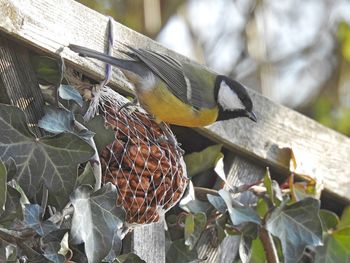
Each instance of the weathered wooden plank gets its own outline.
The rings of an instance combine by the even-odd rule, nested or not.
[[[230,154],[225,154],[225,168],[227,176],[227,180],[230,185],[236,186],[254,183],[263,177],[265,169],[252,163],[241,157]],[[240,238],[238,237],[226,237],[218,248],[211,246],[212,235],[206,231],[202,236],[198,243],[197,248],[200,258],[208,257],[207,262],[220,263],[229,263],[233,262],[237,255],[239,246]],[[237,200],[246,205],[248,205],[255,202],[255,196],[250,192],[244,192],[244,193],[237,195]]]
[[[134,229],[132,239],[131,250],[135,253],[146,262],[165,263],[165,240],[164,221],[162,221],[155,223],[149,225],[139,226]]]
[[[288,163],[281,156],[283,146],[293,148],[298,162],[297,172],[323,179],[327,191],[350,202],[350,162],[346,161],[350,158],[350,140],[343,136],[291,110],[277,104],[252,91],[249,91],[253,99],[259,121],[256,125],[248,120],[237,120],[221,122],[199,130],[202,134],[224,144],[230,149],[249,156],[265,164],[285,172],[289,169]],[[83,45],[94,49],[103,50],[107,21],[106,17],[71,0],[50,1],[46,0],[0,0],[0,30],[13,36],[29,45],[46,52],[53,54],[71,43]],[[187,59],[163,48],[148,38],[137,33],[115,22],[114,27],[116,39],[140,47],[149,48],[168,53],[180,59]],[[61,51],[67,62],[95,78],[103,78],[103,64],[91,59],[86,59],[79,57],[66,48]],[[111,84],[115,85],[123,83],[114,76]],[[127,85],[122,85],[123,90],[127,90]]]

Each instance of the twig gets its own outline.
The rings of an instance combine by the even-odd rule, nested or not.
[[[262,227],[259,232],[259,236],[261,240],[265,253],[267,261],[267,262],[272,263],[279,263],[279,260],[276,248],[271,235],[264,227]]]
[[[206,195],[207,194],[216,195],[214,196],[219,196],[218,192],[217,190],[201,187],[194,187],[194,189],[195,193],[199,195],[200,197],[201,195],[201,199],[207,200]]]

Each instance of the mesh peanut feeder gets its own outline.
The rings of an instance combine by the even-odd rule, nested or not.
[[[166,139],[166,135],[156,122],[146,113],[141,108],[133,106],[120,109],[122,105],[128,102],[125,98],[108,88],[102,87],[99,91],[95,93],[90,105],[87,115],[92,116],[98,112],[104,114],[106,125],[112,128],[115,132],[115,140],[109,145],[103,149],[100,155],[102,170],[102,183],[110,182],[117,186],[118,194],[118,204],[124,207],[127,215],[126,222],[130,224],[144,224],[158,221],[160,216],[176,204],[180,199],[186,187],[188,179],[187,178],[185,165],[182,157],[174,145]],[[166,125],[167,133],[172,134],[171,130]]]

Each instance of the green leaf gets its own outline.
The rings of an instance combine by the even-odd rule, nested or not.
[[[93,172],[92,166],[91,166],[90,162],[88,162],[85,167],[83,172],[78,178],[77,183],[78,187],[80,185],[89,185],[94,186],[95,184],[95,178]]]
[[[321,209],[319,213],[322,225],[323,231],[326,232],[331,229],[335,229],[339,222],[339,218],[335,213],[328,210]]]
[[[49,132],[56,134],[64,132],[74,132],[73,126],[74,124],[74,115],[70,111],[60,108],[46,107],[45,109],[45,113],[44,117],[39,120],[38,125],[41,128]]]
[[[267,194],[269,197],[272,204],[275,205],[274,194],[272,186],[272,182],[270,174],[269,168],[266,168],[266,170],[265,175],[263,179],[263,183],[266,188],[267,192]]]
[[[251,251],[252,240],[251,238],[246,236],[242,235],[240,240],[239,249],[239,255],[242,262],[249,262],[250,257],[251,259],[251,255],[252,249]]]
[[[217,236],[218,244],[220,244],[225,238],[227,236],[225,231],[224,226],[222,226],[218,220],[216,220],[215,225],[216,232]]]
[[[61,77],[59,64],[57,60],[46,56],[32,56],[31,58],[31,62],[40,84],[49,84],[54,85],[58,83],[60,81]]]
[[[50,262],[59,263],[64,263],[65,261],[65,257],[62,255],[58,254],[58,250],[59,251],[61,246],[59,242],[48,242],[50,243],[45,243],[43,246],[44,253],[43,254]]]
[[[85,126],[91,131],[95,133],[94,139],[98,152],[101,152],[103,148],[110,144],[111,142],[115,140],[115,135],[114,131],[110,128],[106,127],[104,118],[100,115],[95,116],[94,118],[89,121],[85,123],[81,115],[76,115],[76,119],[80,122],[85,124],[83,125]]]
[[[47,235],[49,233],[58,229],[59,228],[50,221],[46,221],[42,222],[42,218],[43,210],[41,206],[37,204],[26,204],[24,208],[24,224],[28,227],[33,229],[41,236]]]
[[[7,188],[7,193],[5,207],[5,212],[0,215],[0,225],[1,225],[8,228],[12,226],[16,220],[22,220],[23,215],[22,214],[22,207],[20,201],[21,196],[20,193],[13,188],[9,186]]]
[[[128,253],[130,254],[124,254],[117,257],[115,261],[117,263],[147,263],[143,260],[137,255],[133,253]]]
[[[269,209],[268,205],[264,199],[265,198],[259,198],[257,202],[257,205],[256,210],[258,214],[261,218],[264,218],[267,213],[269,210]]]
[[[227,211],[227,207],[225,202],[222,198],[222,197],[209,194],[207,194],[207,198],[210,203],[211,204],[212,204],[214,208],[220,212],[222,214],[223,214]]]
[[[225,202],[233,225],[239,225],[243,223],[251,222],[256,224],[260,224],[261,220],[259,216],[252,208],[244,206],[237,201],[233,199],[231,194],[227,191],[222,189],[218,191],[220,195]]]
[[[5,166],[3,162],[0,161],[0,216],[5,209],[6,198],[7,192],[7,171]]]
[[[266,261],[266,257],[262,242],[261,242],[260,238],[258,238],[252,241],[251,249],[251,252],[250,263],[265,263]]]
[[[122,229],[125,216],[125,211],[121,208],[116,206],[117,196],[117,191],[114,185],[108,183],[96,192],[93,192],[93,188],[91,186],[83,185],[78,187],[71,196],[71,201],[74,207],[74,212],[72,221],[71,236],[74,245],[75,244],[84,243],[85,251],[89,262],[101,262],[109,253],[110,255],[111,248],[117,256],[119,254],[121,247],[121,229]]]
[[[258,232],[259,230],[257,225],[253,223],[250,222],[245,225],[244,226],[241,230],[241,238],[239,246],[239,252],[240,258],[242,262],[249,262],[252,255],[252,242],[257,238]]]
[[[71,100],[75,101],[81,108],[83,105],[83,100],[81,95],[73,86],[69,85],[63,85],[61,84],[58,89],[58,93],[61,98],[67,100]]]
[[[169,263],[187,263],[198,259],[198,255],[196,251],[197,250],[189,250],[189,249],[184,243],[184,239],[180,239],[173,242],[167,252],[166,257],[166,262]]]
[[[221,152],[222,145],[220,143],[219,145],[215,145],[207,147],[207,148],[200,152],[196,152],[189,154],[185,155],[184,158],[186,164],[187,170],[187,174],[189,178],[193,177],[195,175],[215,167],[217,161],[223,156]]]
[[[212,206],[207,202],[206,202],[196,199],[193,184],[191,180],[190,180],[186,191],[182,199],[180,200],[179,205],[180,208],[187,212],[196,213],[202,212],[207,213],[212,209]]]
[[[92,147],[75,135],[67,133],[59,134],[51,137],[35,138],[26,125],[26,119],[24,113],[16,107],[0,104],[0,159],[5,162],[11,158],[13,158],[17,165],[17,173],[15,178],[18,183],[23,189],[29,198],[33,198],[40,191],[42,183],[48,188],[50,200],[60,209],[66,204],[76,182],[77,176],[77,168],[78,164],[89,160],[94,153]]]
[[[345,228],[346,227],[350,227],[350,206],[349,206],[345,208],[342,214],[339,224],[337,225],[337,229]]]
[[[281,206],[275,209],[268,218],[266,223],[266,227],[269,232],[280,239],[282,246],[284,258],[286,263],[297,262],[306,245],[315,246],[322,245],[322,228],[319,216],[319,200],[311,198],[306,198],[287,207],[286,203],[282,203]]]
[[[7,242],[1,239],[0,240],[0,262],[16,262],[17,258],[17,246],[13,244]]]
[[[207,218],[205,213],[198,213],[194,215],[189,213],[186,217],[185,222],[185,230],[184,228],[185,234],[185,245],[189,247],[190,251],[194,248],[202,233],[205,229],[207,221]]]
[[[348,227],[340,230],[334,231],[332,234],[328,235],[325,241],[325,246],[317,247],[316,252],[316,258],[315,262],[318,263],[338,263],[336,262],[349,263],[350,261],[350,227]]]

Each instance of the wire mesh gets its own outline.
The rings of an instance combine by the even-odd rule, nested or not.
[[[104,114],[105,123],[115,131],[115,140],[101,151],[100,156],[102,171],[102,183],[110,182],[117,186],[118,194],[118,204],[124,207],[127,215],[126,220],[129,224],[144,224],[158,221],[163,214],[177,203],[183,194],[188,181],[184,161],[177,149],[167,138],[167,134],[173,135],[169,127],[165,126],[167,131],[162,130],[150,115],[137,106],[125,107],[122,106],[129,101],[106,86],[94,93],[86,118],[90,118],[96,114]]]

